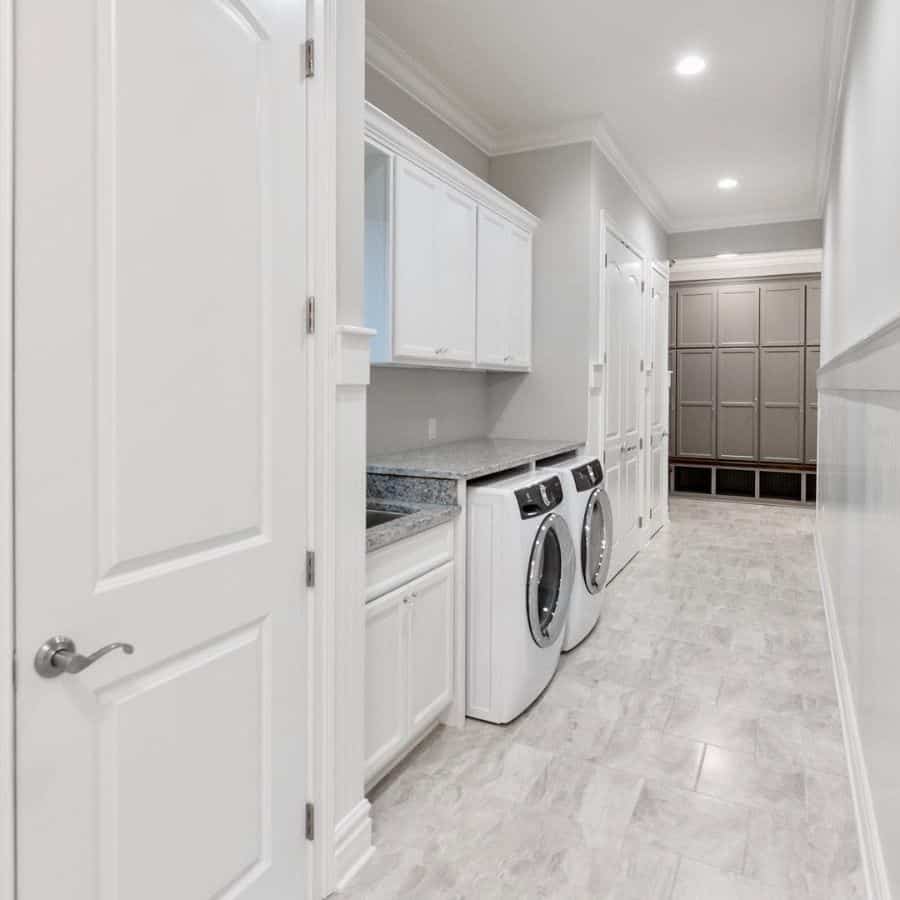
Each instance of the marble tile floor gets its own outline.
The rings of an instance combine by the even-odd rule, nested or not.
[[[347,898],[551,898],[615,900],[854,900],[865,895],[823,607],[815,568],[812,509],[672,498],[670,525],[607,587],[604,619],[586,642],[563,659],[554,682],[530,710],[509,726],[498,727],[470,720],[462,730],[440,728],[372,792],[376,854],[339,896]]]

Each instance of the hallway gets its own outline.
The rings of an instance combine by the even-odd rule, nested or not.
[[[470,720],[461,731],[440,728],[372,793],[376,854],[341,896],[352,898],[593,898],[757,900],[851,900],[865,895],[824,614],[815,566],[812,509],[671,498],[671,523],[608,588],[605,616],[588,641],[565,658],[551,687],[531,710],[505,729]]]

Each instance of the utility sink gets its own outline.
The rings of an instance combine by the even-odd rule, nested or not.
[[[366,509],[366,529],[378,526],[397,519],[409,513],[370,509]]]

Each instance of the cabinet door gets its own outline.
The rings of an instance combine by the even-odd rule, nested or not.
[[[670,455],[674,455],[672,451],[677,452],[677,435],[676,430],[677,408],[677,367],[676,363],[677,353],[671,349],[668,354],[668,367],[670,374],[669,401],[668,421],[669,425],[669,441]]]
[[[751,461],[758,459],[758,351],[754,348],[728,348],[718,350],[717,387],[718,391],[717,430],[717,450],[719,459]]]
[[[453,632],[454,563],[451,562],[413,582],[408,588],[408,732],[412,738],[437,720],[452,698],[453,674]]]
[[[532,335],[532,310],[533,290],[532,279],[533,265],[532,234],[515,226],[511,226],[510,233],[511,250],[510,254],[511,270],[509,329],[509,366],[517,368],[531,368]]]
[[[806,284],[806,345],[820,345],[821,296],[821,282],[816,281]]]
[[[406,606],[407,589],[403,588],[386,595],[366,605],[365,688],[365,779],[369,779],[401,751],[407,735],[407,659]]]
[[[760,312],[760,343],[764,346],[794,346],[803,344],[805,336],[805,293],[803,284],[791,282],[766,285],[762,288]]]
[[[508,337],[510,301],[509,280],[512,246],[509,236],[510,224],[503,218],[483,208],[479,208],[478,216],[477,309],[477,361],[479,365],[498,367],[505,365],[510,354]]]
[[[718,288],[718,346],[723,347],[752,347],[758,345],[759,325],[759,286],[735,285]]]
[[[704,347],[711,347],[715,345],[716,337],[716,288],[680,288],[678,292],[677,305],[677,342],[679,348]]]
[[[780,349],[762,349],[761,354],[760,381],[761,389],[760,434],[760,459],[764,461],[803,463],[804,381],[804,348]]]
[[[679,350],[677,363],[678,369],[678,413],[677,430],[678,456],[711,459],[715,457],[716,417],[715,401],[716,395],[716,350]]]
[[[433,317],[434,341],[437,345],[438,361],[442,363],[475,363],[475,332],[477,241],[477,206],[471,198],[441,182],[436,204],[436,259],[433,301],[426,304],[429,315]]]
[[[814,465],[817,461],[817,431],[818,397],[816,379],[817,371],[820,364],[820,352],[818,348],[811,348],[806,350],[805,400],[806,410],[805,435],[805,461]]]

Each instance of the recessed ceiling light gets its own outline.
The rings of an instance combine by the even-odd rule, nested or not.
[[[726,252],[717,254],[717,258],[722,259],[730,259],[736,258],[740,255],[735,252]]]
[[[680,75],[685,77],[689,77],[697,75],[703,72],[706,68],[706,62],[702,57],[695,55],[687,55],[677,63],[675,71]]]
[[[723,177],[718,182],[718,189],[727,191],[736,189],[739,185],[738,179],[732,177]]]

